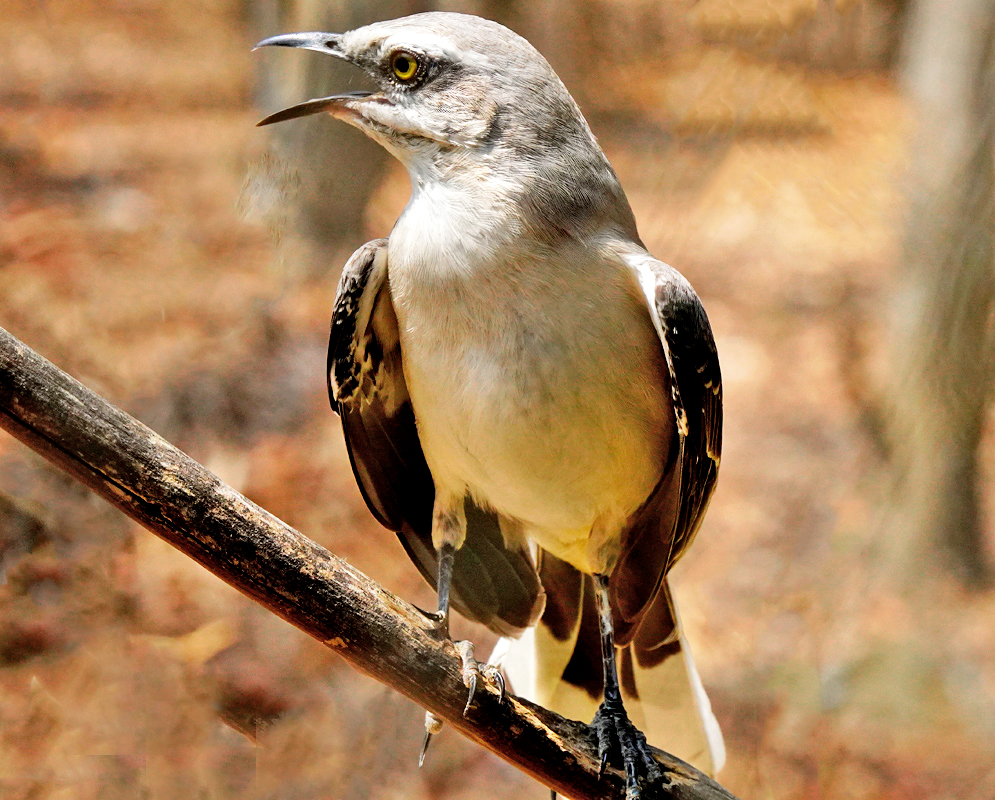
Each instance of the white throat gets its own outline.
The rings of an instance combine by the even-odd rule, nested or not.
[[[521,235],[520,217],[516,212],[515,197],[522,189],[516,182],[507,180],[485,167],[475,168],[469,181],[466,169],[459,170],[460,180],[443,179],[434,168],[419,169],[417,164],[409,166],[412,185],[411,197],[389,237],[389,269],[395,289],[403,292],[404,272],[419,282],[471,277],[500,259],[499,251]]]

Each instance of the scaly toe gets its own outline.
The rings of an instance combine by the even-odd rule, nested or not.
[[[453,642],[462,660],[462,679],[468,690],[467,701],[463,713],[463,717],[468,714],[476,694],[478,681],[481,673],[480,667],[474,657],[474,645],[468,641]]]
[[[464,684],[468,690],[468,699],[463,713],[464,717],[469,713],[477,693],[481,678],[485,681],[490,680],[497,686],[499,693],[499,702],[504,702],[506,695],[506,683],[504,677],[496,666],[477,662],[474,657],[474,645],[468,641],[458,641],[454,643],[462,661],[462,676]]]

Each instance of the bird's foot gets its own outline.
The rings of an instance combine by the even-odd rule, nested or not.
[[[478,663],[474,657],[474,646],[471,641],[464,641],[453,642],[462,660],[461,672],[464,684],[468,690],[467,700],[463,713],[463,717],[467,715],[475,698],[480,680],[492,680],[497,686],[499,693],[499,702],[503,702],[506,694],[506,685],[505,680],[499,669],[495,665]],[[440,732],[443,726],[443,720],[430,711],[426,711],[425,726],[426,732],[419,758],[419,768],[423,765],[432,736]]]
[[[472,642],[465,640],[453,642],[462,660],[462,675],[463,681],[469,692],[463,715],[466,716],[470,709],[477,690],[478,682],[481,677],[492,680],[499,688],[499,702],[504,702],[506,691],[505,680],[497,665],[479,663],[474,656],[474,646]],[[436,632],[439,638],[450,638],[448,615],[441,613],[431,615],[437,624]]]
[[[505,680],[499,669],[493,665],[480,663],[474,659],[474,645],[469,641],[454,642],[462,661],[462,676],[464,684],[468,690],[468,698],[462,715],[467,716],[475,697],[480,679],[489,679],[496,684],[499,692],[499,702],[504,702],[506,691]]]
[[[591,724],[597,738],[600,767],[599,773],[602,774],[609,763],[618,766],[620,760],[626,774],[626,800],[638,800],[646,788],[662,780],[664,776],[659,764],[653,757],[644,735],[629,719],[620,699],[610,700],[606,699],[599,708]]]

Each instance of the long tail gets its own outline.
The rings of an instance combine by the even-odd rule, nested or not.
[[[629,644],[616,650],[623,698],[630,719],[646,734],[648,742],[689,762],[707,774],[714,775],[724,766],[725,750],[722,735],[696,669],[671,598],[668,585],[664,584]],[[594,581],[560,560],[552,559],[544,552],[542,578],[548,601],[541,621],[518,639],[501,639],[492,660],[502,664],[514,692],[571,719],[586,721],[592,720],[602,699],[602,674],[598,620],[594,604]]]

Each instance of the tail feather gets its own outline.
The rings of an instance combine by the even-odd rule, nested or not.
[[[646,734],[648,742],[675,755],[713,776],[724,766],[725,750],[721,732],[703,687],[665,582],[630,643],[616,651],[623,698],[630,719]],[[592,720],[602,699],[603,682],[597,614],[594,608],[594,586],[591,578],[543,552],[541,562],[542,581],[549,599],[558,599],[551,621],[544,615],[537,626],[526,631],[520,639],[501,639],[492,660],[502,664],[513,691],[566,717],[584,721]]]

